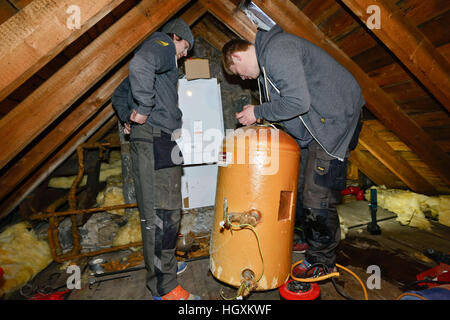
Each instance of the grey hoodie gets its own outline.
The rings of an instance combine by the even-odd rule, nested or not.
[[[182,112],[178,107],[178,95],[177,91],[178,75],[178,70],[176,60],[176,51],[175,46],[172,40],[167,34],[159,32],[155,32],[148,38],[137,48],[129,66],[129,77],[123,80],[114,93],[112,99],[112,103],[117,112],[119,119],[124,122],[128,122],[133,109],[136,109],[139,114],[148,115],[147,122],[153,126],[160,129],[165,132],[170,133],[181,127]]]
[[[359,119],[361,108],[365,103],[360,87],[352,74],[343,67],[333,58],[323,50],[305,39],[286,33],[278,26],[274,26],[270,31],[258,31],[255,42],[255,46],[257,58],[261,71],[258,81],[262,82],[267,101],[255,107],[255,114],[256,118],[280,122],[292,136],[300,140],[301,146],[305,146],[314,138],[328,154],[342,161],[346,157],[346,153]]]

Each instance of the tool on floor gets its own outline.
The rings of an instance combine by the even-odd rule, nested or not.
[[[371,199],[369,205],[370,210],[371,214],[371,222],[368,223],[367,227],[367,231],[372,235],[380,235],[381,233],[381,228],[378,226],[377,221],[376,212],[377,214],[377,190],[375,189],[371,189]]]
[[[129,275],[124,275],[126,276],[121,276],[113,278],[104,279],[100,280],[98,280],[94,277],[89,279],[89,289],[91,289],[94,284],[103,282],[115,280],[124,278],[128,278],[131,276]]]
[[[134,267],[122,270],[115,271],[102,273],[100,274],[96,274],[93,276],[98,277],[103,277],[112,275],[117,274],[132,272],[141,270],[146,268],[144,264],[143,266]]]
[[[95,274],[103,274],[105,271],[102,265],[102,264],[106,263],[106,260],[102,258],[95,258],[91,260],[90,260],[88,264],[91,271]]]

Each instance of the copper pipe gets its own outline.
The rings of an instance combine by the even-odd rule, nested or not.
[[[79,169],[78,174],[72,185],[68,194],[52,203],[43,213],[34,214],[29,217],[30,220],[38,220],[49,219],[48,240],[53,260],[59,263],[70,260],[88,256],[94,256],[100,254],[124,249],[132,247],[142,246],[142,242],[136,242],[125,245],[112,247],[90,252],[80,253],[82,248],[80,242],[80,237],[77,226],[76,215],[80,214],[114,210],[116,209],[131,208],[137,207],[137,203],[131,204],[125,204],[105,207],[85,209],[77,209],[76,197],[77,187],[82,179],[84,172],[84,156],[83,149],[100,148],[100,158],[102,158],[105,147],[116,147],[121,146],[111,143],[99,143],[87,143],[80,145],[77,149]],[[62,249],[58,239],[58,226],[63,216],[70,216],[72,227],[73,248],[70,253],[60,254]],[[69,201],[69,210],[61,212],[55,212],[58,207],[62,205],[65,201]]]
[[[74,254],[72,250],[72,252],[57,256],[55,260],[55,261],[60,263],[69,260],[77,259],[83,257],[95,256],[101,254],[126,249],[130,247],[138,247],[142,246],[142,242],[133,242],[135,243],[130,243],[125,245],[117,246],[109,248],[102,249],[100,250],[87,252],[78,254]]]
[[[135,204],[124,204],[104,207],[84,209],[71,210],[60,212],[38,213],[40,214],[33,215],[29,217],[32,220],[41,220],[53,217],[58,217],[72,215],[82,214],[87,213],[91,213],[105,211],[110,211],[118,209],[130,208],[134,208],[137,207],[137,203],[133,203]]]

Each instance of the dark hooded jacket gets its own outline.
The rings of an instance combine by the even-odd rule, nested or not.
[[[176,60],[176,49],[172,40],[167,34],[159,32],[155,32],[137,48],[129,66],[129,76],[125,78],[115,91],[112,98],[112,103],[120,120],[124,122],[129,122],[132,110],[135,109],[139,114],[148,115],[147,122],[154,127],[158,128],[167,133],[171,133],[176,129],[181,127],[182,112],[178,107],[178,95],[177,91],[178,77],[178,70]]]
[[[267,101],[255,107],[255,114],[256,118],[280,122],[290,134],[300,141],[301,146],[305,146],[314,138],[328,154],[342,161],[345,157],[351,140],[359,119],[361,108],[365,103],[359,86],[353,75],[323,50],[305,39],[286,33],[278,26],[274,26],[270,31],[258,31],[255,42],[255,46],[257,58],[261,72],[258,80],[262,83]]]

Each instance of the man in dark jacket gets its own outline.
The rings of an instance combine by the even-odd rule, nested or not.
[[[194,39],[189,27],[182,19],[173,19],[163,26],[161,32],[156,32],[146,39],[136,51],[129,64],[129,75],[114,92],[112,103],[124,127],[124,132],[130,135],[130,148],[133,176],[141,222],[142,239],[144,250],[144,258],[147,270],[147,286],[156,300],[197,300],[199,297],[189,293],[179,285],[176,278],[178,265],[175,255],[176,240],[181,218],[181,166],[173,161],[171,156],[172,150],[176,145],[170,137],[174,130],[181,128],[182,111],[178,108],[178,95],[177,91],[178,77],[177,60],[187,55],[187,51],[193,47]]]
[[[340,226],[336,206],[340,200],[340,191],[346,187],[346,167],[350,149],[355,147],[359,132],[360,114],[364,101],[360,87],[352,75],[321,48],[302,38],[284,32],[279,26],[275,25],[268,31],[258,31],[254,44],[244,40],[236,39],[229,42],[223,47],[223,62],[225,70],[244,79],[257,79],[264,89],[265,101],[258,105],[246,105],[236,116],[241,124],[250,125],[261,119],[279,122],[297,141],[302,149],[297,207],[297,223],[303,228],[308,246],[305,254],[306,260],[293,271],[298,275],[304,274],[311,264],[321,263],[331,270],[335,265],[335,250],[340,240]]]

